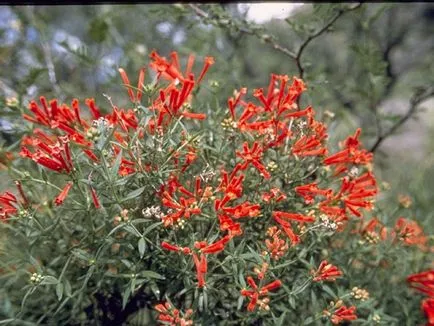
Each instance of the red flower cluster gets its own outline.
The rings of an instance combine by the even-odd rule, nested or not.
[[[179,310],[175,308],[168,302],[162,304],[158,304],[153,308],[159,313],[158,320],[162,322],[166,323],[171,326],[189,326],[193,325],[193,321],[189,319],[193,315],[193,310],[189,309],[184,313],[180,312]]]
[[[19,202],[16,196],[10,192],[6,192],[0,195],[0,221],[6,221],[10,216],[15,215],[18,211],[20,205],[26,207],[30,204],[24,192],[22,187],[21,182],[17,181],[15,183],[22,200]]]
[[[275,226],[271,227],[267,230],[267,235],[273,239],[269,240],[271,239],[266,239],[265,242],[267,248],[267,252],[271,257],[272,259],[277,260],[283,256],[285,254],[289,247],[285,240],[280,238],[281,231]]]
[[[350,321],[355,320],[357,319],[357,315],[355,314],[356,308],[355,306],[348,307],[344,306],[342,306],[335,311],[334,311],[330,318],[331,322],[334,324],[339,324],[344,321]]]
[[[257,306],[264,310],[269,310],[269,305],[268,307],[269,297],[261,298],[265,296],[271,291],[281,287],[282,284],[280,280],[275,280],[263,286],[258,286],[251,276],[248,276],[246,280],[252,290],[245,289],[241,290],[241,295],[249,298],[250,301],[247,307],[247,311],[254,311]]]
[[[348,171],[349,166],[354,164],[359,165],[367,165],[372,162],[373,154],[368,152],[364,149],[360,148],[362,143],[358,139],[361,133],[361,129],[359,127],[353,136],[348,137],[343,144],[344,149],[337,153],[331,155],[324,159],[324,164],[329,165],[335,165],[335,174],[337,175]]]
[[[18,204],[18,200],[17,200],[16,196],[9,192],[6,192],[0,195],[0,220],[6,220],[8,217],[17,213],[18,209],[16,205]]]
[[[231,237],[227,235],[226,236],[217,241],[213,243],[208,245],[205,241],[195,242],[194,246],[196,251],[191,249],[187,247],[180,247],[164,242],[161,243],[161,247],[167,250],[172,251],[181,252],[186,255],[192,255],[193,259],[196,269],[196,274],[198,282],[198,287],[201,288],[206,285],[205,277],[207,272],[207,261],[206,254],[215,254],[219,253],[225,249],[226,243],[230,241]]]

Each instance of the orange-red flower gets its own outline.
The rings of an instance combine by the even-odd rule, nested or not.
[[[426,326],[434,326],[434,298],[427,298],[423,300],[421,306],[424,311],[427,318],[427,322]]]
[[[333,194],[333,190],[331,189],[320,189],[317,184],[318,183],[310,183],[312,184],[308,184],[295,187],[295,191],[301,196],[304,198],[306,204],[312,204],[314,201],[315,196],[322,196],[330,200]]]
[[[269,179],[271,176],[264,165],[260,161],[262,157],[263,153],[263,149],[259,145],[257,142],[254,142],[250,150],[247,142],[244,142],[243,147],[243,151],[236,151],[237,156],[243,159],[245,161],[241,164],[240,168],[243,170],[247,169],[248,165],[251,164],[257,169],[264,178]]]
[[[407,282],[409,282],[410,286],[415,289],[425,294],[426,294],[432,298],[434,298],[434,270],[430,270],[422,272],[415,274],[409,275],[407,278]]]
[[[365,165],[369,164],[372,160],[373,154],[369,152],[364,149],[360,149],[361,143],[358,138],[359,138],[361,131],[359,127],[353,136],[347,138],[344,143],[345,148],[339,152],[329,156],[324,159],[324,164],[329,165],[336,165],[336,174],[339,174],[348,170],[348,164],[356,164]]]
[[[273,188],[267,193],[268,192],[263,193],[261,197],[264,202],[268,203],[272,201],[276,203],[286,199],[286,195],[278,188]]]
[[[427,238],[421,226],[417,222],[412,220],[406,219],[403,216],[397,219],[395,226],[395,233],[398,239],[407,245],[413,245],[417,246],[422,249],[425,249],[426,247]]]
[[[134,94],[134,93],[127,75],[123,68],[119,68],[118,70],[124,83],[127,88],[128,93],[131,101],[134,102],[140,102],[143,93],[143,89],[145,76],[145,68],[141,68],[139,73],[139,77],[137,87],[136,94]]]
[[[176,177],[174,178],[172,177],[169,181],[170,191],[162,191],[161,195],[163,205],[171,209],[173,211],[163,217],[163,221],[165,226],[173,225],[174,223],[178,222],[179,219],[184,218],[189,219],[192,215],[201,213],[201,209],[197,206],[204,194],[204,190],[200,188],[201,184],[196,177],[196,179],[194,192],[189,191],[183,186],[179,182]],[[175,193],[178,193],[178,199],[174,198]]]
[[[63,189],[56,198],[55,197],[54,203],[58,206],[62,204],[66,198],[68,194],[68,193],[73,185],[73,181],[72,183],[71,181],[67,183]]]
[[[50,169],[59,172],[63,172],[70,173],[73,168],[73,163],[69,146],[69,137],[67,136],[58,137],[57,143],[50,139],[50,141],[44,141],[36,137],[32,138],[31,137],[25,138],[26,143],[37,149],[34,153],[30,152],[28,148],[24,146],[22,146],[20,154],[22,157],[26,157],[31,159],[37,163]]]
[[[313,277],[314,275],[313,281],[317,282],[322,281],[335,281],[337,277],[339,277],[343,275],[343,273],[335,266],[329,263],[328,262],[327,260],[323,260],[316,271],[312,271]]]
[[[333,324],[340,324],[341,322],[348,321],[356,320],[357,319],[357,315],[355,314],[356,308],[355,306],[348,307],[344,306],[342,306],[336,310],[331,316],[330,319]]]
[[[0,195],[0,220],[6,220],[10,215],[14,215],[18,211],[17,207],[18,201],[15,195],[9,192],[6,192]]]
[[[258,304],[260,308],[268,310],[268,305],[269,299],[267,298],[261,300],[261,297],[266,296],[268,292],[279,288],[282,284],[280,280],[275,280],[260,288],[258,286],[251,276],[246,277],[247,282],[252,289],[253,290],[241,289],[241,295],[249,298],[250,301],[247,307],[247,311],[254,311]]]
[[[283,256],[288,249],[288,245],[285,240],[281,239],[280,237],[281,231],[275,226],[271,227],[267,230],[267,235],[273,238],[271,240],[266,238],[265,243],[269,254],[272,259],[277,260]]]
[[[175,326],[189,326],[193,325],[193,321],[190,319],[193,313],[193,309],[188,309],[184,314],[179,310],[173,307],[168,301],[163,304],[159,304],[155,305],[154,309],[159,313],[158,320],[162,322],[166,325]]]
[[[370,210],[374,207],[372,201],[378,191],[375,178],[371,172],[366,172],[366,173],[352,180],[347,176],[342,179],[342,183],[340,191],[330,198],[320,203],[319,207],[322,212],[330,216],[336,220],[347,220],[346,210],[358,217],[362,216],[360,209],[364,208],[365,209]]]
[[[279,211],[273,211],[272,215],[275,221],[278,222],[292,242],[292,245],[297,245],[300,241],[300,237],[294,233],[290,221],[293,221],[301,223],[310,223],[315,221],[315,218],[312,216],[307,216],[300,214],[283,212]]]

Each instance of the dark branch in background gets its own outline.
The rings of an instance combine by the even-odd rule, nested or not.
[[[412,97],[410,101],[410,106],[406,114],[401,117],[389,130],[382,134],[378,135],[377,139],[374,144],[370,150],[371,152],[375,152],[375,151],[381,144],[385,139],[392,135],[395,131],[415,114],[417,110],[418,105],[430,97],[434,96],[434,87],[426,89],[416,92]]]
[[[300,46],[297,52],[294,52],[278,43],[275,37],[269,34],[261,32],[259,29],[254,29],[243,26],[236,26],[239,31],[248,35],[252,35],[258,37],[266,43],[271,45],[274,49],[284,54],[295,61],[300,78],[303,78],[304,70],[301,60],[303,52],[309,43],[325,32],[344,14],[357,9],[361,7],[362,3],[360,3],[353,7],[345,9],[339,9],[334,17],[320,29],[309,36]],[[193,4],[189,4],[190,8],[200,17],[207,20],[210,19],[216,19],[215,25],[222,28],[226,28],[230,27],[230,24],[234,24],[234,22],[217,14],[210,14]]]
[[[314,33],[309,36],[301,45],[298,50],[295,58],[300,78],[303,78],[304,74],[304,69],[301,62],[301,57],[305,49],[310,42],[321,35],[329,29],[342,15],[346,13],[357,9],[361,7],[362,3],[360,3],[355,6],[351,8],[345,9],[339,9],[334,17],[327,23],[321,28]]]
[[[394,126],[389,131],[384,134],[378,110],[382,102],[391,95],[395,86],[399,80],[400,75],[395,72],[395,68],[391,57],[393,50],[404,42],[404,39],[410,29],[401,29],[397,35],[386,39],[385,43],[385,47],[382,53],[382,60],[387,64],[385,74],[388,79],[387,81],[381,97],[376,101],[370,105],[370,109],[374,113],[375,123],[377,131],[377,138],[371,149],[371,152],[375,152],[386,137],[390,136],[396,129],[411,117],[415,110],[418,103],[413,106],[415,97],[413,96],[410,101],[411,105],[407,114]],[[387,23],[388,29],[388,35],[392,35],[395,30],[393,23],[395,20],[395,11],[391,10],[389,14]],[[375,39],[374,35],[370,36]],[[378,40],[379,44],[382,40]],[[406,117],[408,113],[410,115]]]

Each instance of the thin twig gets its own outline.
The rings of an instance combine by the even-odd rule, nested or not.
[[[357,9],[361,7],[362,3],[360,3],[355,6],[351,8],[345,9],[339,9],[335,16],[326,24],[321,28],[314,33],[309,36],[301,45],[298,50],[295,58],[300,79],[301,78],[303,78],[304,74],[304,69],[301,62],[301,57],[303,53],[303,52],[309,43],[321,35],[329,29],[342,15],[346,13]]]
[[[275,49],[283,53],[287,56],[295,60],[296,54],[291,51],[273,40],[273,37],[267,34],[260,35],[257,31],[253,30],[243,27],[238,27],[239,31],[245,34],[252,35],[262,38],[264,42],[268,43]],[[206,19],[215,18],[222,18],[220,17],[216,17],[212,16],[195,5],[193,4],[189,4],[189,7],[193,9],[193,10],[198,16]],[[217,22],[219,27],[224,27],[228,25],[221,22]]]
[[[383,141],[390,136],[402,125],[413,116],[417,109],[418,105],[430,97],[434,96],[434,86],[421,92],[420,91],[413,95],[410,101],[410,106],[406,114],[401,117],[401,119],[396,122],[388,131],[383,134],[378,135],[377,139],[373,146],[371,147],[370,151],[375,152]]]

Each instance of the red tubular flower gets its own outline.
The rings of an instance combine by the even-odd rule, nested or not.
[[[184,75],[182,75],[178,58],[178,55],[175,51],[171,53],[171,59],[170,63],[166,58],[160,56],[156,51],[151,51],[150,57],[154,61],[150,63],[150,67],[158,73],[162,77],[171,81],[171,83],[175,84],[179,82],[184,83],[187,79],[191,79],[192,73],[191,73],[195,58],[191,54],[188,59],[186,70]],[[198,79],[194,84],[199,84],[202,79],[207,72],[210,66],[214,64],[214,57],[205,57],[204,65]]]
[[[145,68],[141,68],[139,73],[139,77],[138,81],[136,94],[134,94],[134,93],[127,75],[123,68],[119,68],[118,70],[124,83],[124,84],[127,88],[128,93],[131,101],[134,102],[140,102],[142,96],[143,90],[142,90],[144,85],[143,85],[145,77]]]
[[[344,306],[342,306],[336,310],[332,315],[330,319],[333,324],[340,324],[341,322],[348,321],[356,320],[357,319],[357,315],[355,314],[356,308],[355,306],[348,307]]]
[[[163,304],[158,304],[153,307],[159,313],[158,320],[162,322],[171,326],[189,326],[193,325],[193,321],[189,319],[193,313],[193,309],[189,309],[184,313],[177,309],[172,306],[168,301]]]
[[[300,237],[294,233],[294,232],[290,223],[289,222],[282,219],[277,216],[274,215],[273,217],[276,222],[278,222],[288,237],[290,239],[293,246],[299,243],[300,241]]]
[[[340,191],[333,197],[320,203],[320,210],[326,214],[344,219],[349,219],[345,212],[347,210],[357,217],[363,216],[360,210],[362,208],[370,210],[374,207],[372,201],[378,191],[375,178],[371,172],[367,172],[361,176],[353,180],[352,180],[347,176],[342,179],[342,183]],[[344,207],[343,209],[338,205],[339,201]]]
[[[288,249],[288,245],[285,240],[284,240],[279,237],[281,233],[281,231],[275,226],[271,227],[267,230],[267,235],[271,237],[272,237],[272,241],[268,239],[265,240],[265,243],[268,250],[268,252],[273,259],[276,260],[282,257]]]
[[[329,263],[328,262],[327,260],[323,260],[320,264],[317,270],[318,271],[311,271],[314,276],[313,281],[317,282],[322,281],[335,281],[337,277],[339,277],[343,275],[343,273],[335,266]]]
[[[268,203],[272,201],[276,202],[276,203],[286,199],[286,195],[278,188],[272,188],[269,193],[263,193],[261,197],[262,199],[263,200]]]
[[[164,241],[161,244],[161,246],[162,248],[170,251],[181,252],[186,255],[191,253],[191,249],[187,247],[181,247],[174,245],[171,244]]]
[[[84,100],[87,106],[88,106],[91,112],[94,119],[97,119],[101,117],[102,116],[99,109],[95,104],[95,100],[92,98]]]
[[[180,247],[170,244],[164,241],[161,243],[161,247],[167,250],[174,251],[180,251],[181,249]]]
[[[424,311],[427,318],[427,322],[426,326],[434,326],[434,298],[427,298],[422,301],[421,306]]]
[[[160,56],[156,51],[152,51],[150,55],[151,59],[155,61],[150,63],[150,67],[154,70],[159,74],[159,78],[161,76],[173,82],[176,80],[183,82],[185,78],[184,77],[179,70],[179,63],[177,60],[177,54],[172,52],[172,61],[174,58],[177,62],[168,62],[165,58]]]
[[[198,287],[201,288],[205,286],[206,284],[205,280],[205,276],[207,271],[207,265],[206,256],[203,254],[201,254],[200,259],[198,257],[196,253],[193,253],[193,259],[196,269],[196,275],[198,282]]]
[[[411,287],[425,294],[426,294],[432,298],[434,298],[434,270],[429,270],[427,271],[422,272],[415,274],[409,275],[407,278],[407,282],[409,283]]]
[[[18,210],[16,206],[18,202],[17,198],[13,194],[9,192],[6,192],[0,195],[0,220],[5,220],[11,215],[12,215],[16,214]]]
[[[316,135],[309,136],[305,135],[304,135],[297,141],[296,141],[292,148],[293,155],[294,154],[298,156],[316,156],[325,155],[327,154],[327,150],[324,146],[323,148],[321,142],[319,139],[318,140]]]
[[[375,217],[364,223],[360,222],[360,227],[354,232],[360,234],[367,239],[372,242],[376,242],[381,239],[381,240],[385,240],[387,238],[388,232],[387,228],[376,218]]]
[[[205,254],[212,254],[221,252],[225,248],[226,244],[230,241],[231,238],[228,234],[221,239],[216,242],[201,249],[201,252]]]
[[[315,221],[315,218],[312,216],[308,216],[300,214],[294,213],[290,213],[278,211],[273,211],[272,215],[275,218],[291,220],[299,222],[306,222],[310,223]]]
[[[329,165],[338,165],[338,168],[337,174],[347,170],[347,168],[339,165],[345,164],[355,164],[368,165],[372,160],[374,154],[370,153],[363,149],[358,149],[361,145],[358,139],[362,129],[358,128],[355,133],[355,135],[347,138],[344,143],[345,149],[337,153],[331,155],[324,159],[324,164]]]
[[[163,221],[165,226],[173,225],[176,222],[183,217],[187,219],[191,217],[191,215],[196,214],[201,214],[201,209],[197,205],[197,200],[192,193],[189,193],[193,196],[184,197],[180,196],[177,202],[166,190],[162,195],[162,201],[163,205],[170,208],[174,210],[174,212],[167,215],[163,217]]]
[[[69,139],[67,135],[62,137],[58,137],[59,141],[55,144],[51,139],[49,143],[35,137],[33,138],[26,138],[22,141],[30,144],[37,149],[35,153],[31,153],[27,147],[22,146],[20,156],[30,158],[38,164],[60,173],[64,172],[69,173],[73,170],[73,164],[69,147]]]
[[[66,185],[56,198],[55,197],[54,203],[58,206],[62,204],[67,196],[73,184],[73,182],[69,181]]]
[[[258,286],[251,276],[246,277],[247,282],[252,289],[253,290],[242,289],[240,292],[242,296],[249,297],[250,301],[247,307],[248,312],[254,311],[257,305],[260,304],[261,308],[268,305],[264,304],[264,302],[269,300],[268,298],[260,300],[260,297],[267,296],[268,292],[279,288],[282,284],[280,280],[275,280],[260,288]]]
[[[263,154],[263,150],[256,141],[254,142],[250,150],[247,142],[244,142],[243,147],[243,152],[236,151],[237,156],[242,158],[245,162],[241,164],[240,168],[243,170],[247,169],[249,163],[253,165],[264,177],[265,179],[269,179],[271,177],[270,173],[266,170],[265,166],[260,162]]]
[[[257,285],[251,276],[249,276],[246,278],[248,285],[249,283],[250,287],[256,290],[258,287]]]
[[[241,101],[241,97],[245,95],[247,92],[247,88],[241,88],[240,91],[236,92],[236,94],[235,98],[232,97],[228,99],[228,104],[229,110],[234,121],[236,120],[235,114],[235,110],[237,106],[240,102]]]
[[[314,201],[314,197],[317,196],[323,196],[329,199],[331,198],[333,194],[333,190],[331,189],[319,189],[317,183],[312,183],[310,184],[303,185],[296,187],[295,186],[295,191],[301,196],[303,197],[307,205],[308,204],[312,204]]]
[[[422,227],[415,221],[407,219],[400,217],[396,222],[395,226],[395,230],[397,237],[398,235],[398,240],[402,241],[405,245],[414,245],[424,250],[426,247],[426,243],[428,239],[424,233]]]
[[[205,57],[204,65],[197,81],[197,83],[200,83],[206,73],[211,65],[213,65],[215,62],[213,57]]]
[[[268,291],[271,291],[280,287],[281,287],[282,284],[280,280],[276,280],[266,285],[261,288],[260,293],[262,295],[264,295],[268,293]]]
[[[98,209],[101,207],[98,197],[94,188],[92,187],[90,187],[91,194],[93,203],[95,208]]]

